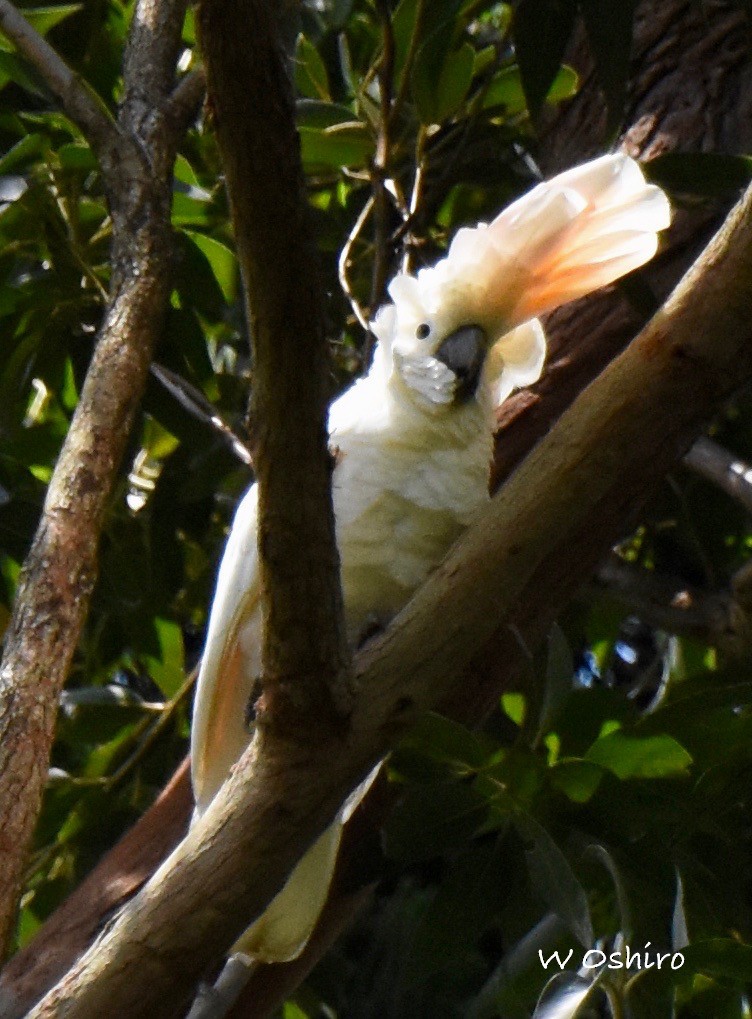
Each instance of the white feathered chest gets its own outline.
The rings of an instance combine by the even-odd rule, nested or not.
[[[434,418],[401,402],[371,376],[356,384],[334,404],[330,417],[331,442],[337,459],[332,485],[348,638],[354,645],[369,628],[384,625],[404,604],[442,559],[448,549],[488,499],[488,477],[492,446],[492,418],[489,402],[474,400]]]

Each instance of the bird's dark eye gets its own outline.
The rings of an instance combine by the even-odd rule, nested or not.
[[[430,326],[426,323],[422,323],[417,327],[416,332],[416,337],[420,340],[424,340],[428,338],[431,332]]]

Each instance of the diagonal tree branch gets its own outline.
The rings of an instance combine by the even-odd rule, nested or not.
[[[278,890],[291,866],[332,818],[344,796],[411,723],[419,711],[462,698],[466,711],[497,687],[498,675],[467,673],[480,648],[497,660],[517,642],[525,618],[543,627],[609,547],[668,468],[682,456],[714,409],[752,375],[752,192],[750,188],[703,255],[636,341],[582,394],[516,473],[385,634],[356,657],[359,692],[348,733],[305,748],[266,730],[255,740],[203,819],[99,942],[33,1012],[33,1016],[81,1017],[99,1015],[114,1006],[132,1017],[174,1015],[205,964],[216,964],[237,935]]]
[[[42,78],[63,109],[81,129],[96,151],[101,152],[116,142],[117,128],[104,105],[81,77],[71,70],[54,49],[33,27],[9,0],[0,0],[0,30],[17,48]]]
[[[106,132],[93,104],[80,98],[87,94],[59,61],[51,61],[46,48],[11,19],[27,55],[39,53],[42,66],[61,83],[56,93],[61,101],[76,102],[67,108],[72,117],[80,104],[85,123],[98,132],[100,158],[113,225],[112,274],[109,301],[81,395],[49,486],[37,532],[23,568],[0,669],[0,901],[0,957],[13,924],[26,854],[38,813],[47,772],[59,693],[67,676],[97,574],[97,552],[99,536],[118,469],[145,384],[153,350],[169,300],[172,241],[170,223],[172,169],[177,141],[153,131],[174,80],[174,62],[187,0],[140,0],[133,20],[142,50],[131,49],[125,72],[144,76],[140,86],[157,106],[151,117],[142,116],[143,107],[132,101],[123,106],[116,126]]]

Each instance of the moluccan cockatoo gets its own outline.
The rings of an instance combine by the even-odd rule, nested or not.
[[[545,337],[538,315],[613,281],[649,260],[657,249],[657,232],[669,226],[670,208],[664,192],[646,182],[636,161],[619,154],[604,156],[543,183],[504,210],[492,223],[459,230],[442,261],[413,275],[399,274],[387,288],[391,299],[372,323],[377,342],[371,369],[332,405],[329,418],[331,442],[338,452],[332,483],[347,631],[354,647],[370,628],[393,618],[436,566],[487,500],[495,410],[512,391],[538,380],[545,358]],[[252,736],[245,720],[255,678],[261,674],[261,598],[256,539],[257,489],[252,485],[239,506],[222,561],[197,688],[192,737],[192,773],[197,815],[203,814]],[[355,791],[338,818],[298,864],[280,893],[234,948],[264,962],[295,958],[307,942],[327,895],[342,825],[362,793]]]

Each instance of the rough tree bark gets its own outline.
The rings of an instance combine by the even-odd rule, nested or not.
[[[25,563],[0,668],[0,803],[4,812],[0,826],[0,955],[15,914],[28,844],[36,821],[47,771],[59,693],[73,656],[97,572],[97,546],[104,514],[146,378],[152,351],[168,301],[171,254],[170,213],[172,169],[185,106],[172,107],[171,94],[186,0],[141,0],[136,4],[124,68],[126,92],[117,121],[112,123],[76,77],[5,0],[0,9],[0,20],[6,33],[46,81],[54,95],[88,135],[101,163],[113,226],[112,277],[109,302],[79,402],[51,482],[34,542]]]
[[[259,500],[259,552],[265,608],[263,696],[256,705],[257,724],[307,742],[312,736],[311,722],[316,718],[316,738],[323,738],[328,727],[338,728],[348,707],[348,651],[342,623],[342,600],[330,488],[331,466],[327,445],[328,347],[325,334],[323,300],[296,128],[293,89],[279,35],[278,14],[262,0],[204,0],[198,8],[201,47],[206,69],[208,99],[222,152],[238,254],[244,281],[254,357],[252,421]]]
[[[626,136],[632,146],[647,142],[649,155],[671,148],[706,151],[737,151],[749,147],[752,117],[748,116],[752,92],[748,63],[749,41],[738,6],[731,2],[705,4],[702,11],[685,0],[671,0],[659,9],[646,1],[639,7],[628,123],[633,124]],[[499,475],[506,475],[582,387],[634,333],[637,318],[617,291],[558,312],[548,324],[553,357],[550,368],[531,396],[523,393],[506,404],[497,450]],[[573,59],[584,74],[583,90],[573,104],[546,130],[542,152],[553,154],[547,170],[558,169],[600,151],[603,141],[604,108],[581,45]],[[674,229],[667,251],[647,275],[657,294],[663,292],[675,281],[691,252],[701,245],[715,210],[698,209],[680,212],[679,229]],[[249,987],[247,1001],[254,1001],[253,1015],[265,1015],[301,978],[301,966],[261,968]],[[491,653],[485,697],[493,698],[508,671],[519,661],[519,647],[508,636],[497,657]],[[33,957],[41,958],[48,942],[34,943],[10,964],[0,986],[14,996],[25,991],[17,982]],[[58,969],[44,974],[19,1005],[19,1015],[60,975],[81,949],[77,941],[60,961]],[[543,627],[532,618],[536,608],[532,597],[519,610],[521,630],[529,647]],[[304,961],[310,969],[322,949],[314,944]],[[54,925],[49,931],[50,942],[57,941]],[[75,892],[71,906],[81,908]]]

